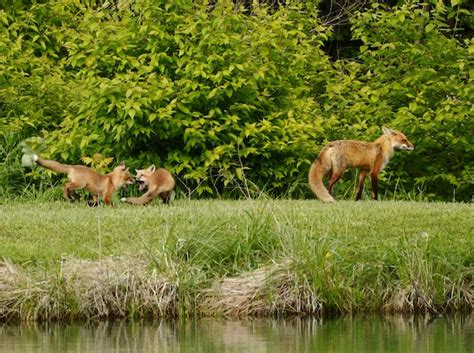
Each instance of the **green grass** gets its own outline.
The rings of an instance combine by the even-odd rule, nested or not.
[[[10,306],[0,317],[40,319],[93,316],[109,316],[249,314],[266,315],[277,314],[372,311],[433,312],[472,310],[474,303],[474,209],[472,204],[423,203],[413,202],[341,202],[326,204],[313,200],[201,201],[178,200],[170,206],[156,204],[146,207],[136,207],[118,204],[114,207],[89,208],[83,204],[62,202],[8,202],[0,206],[0,227],[1,257],[15,275],[0,291],[0,304]],[[82,270],[93,274],[95,265],[112,258],[119,262],[129,259],[139,261],[145,267],[130,266],[141,273],[128,278],[121,309],[110,298],[103,307],[116,309],[88,312],[80,302],[92,294],[90,286],[80,299],[77,293],[86,290],[73,287],[66,274],[65,262],[82,264],[77,260],[89,260]],[[143,284],[146,279],[156,275],[160,284],[173,289],[166,298],[169,307],[156,311],[150,301],[149,308],[140,304],[156,292],[152,283]],[[36,308],[45,300],[41,293],[47,293],[50,301],[41,312]],[[111,298],[117,295],[117,284],[109,288]],[[38,294],[32,295],[27,286],[36,286]],[[228,302],[240,297],[238,305]],[[118,277],[126,272],[122,269],[116,271]],[[17,293],[17,301],[7,291]],[[135,293],[135,299],[130,302],[130,293]],[[74,272],[77,279],[84,275]],[[260,273],[265,279],[259,282]]]

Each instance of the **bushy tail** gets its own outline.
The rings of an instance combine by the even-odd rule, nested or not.
[[[334,202],[335,200],[329,193],[325,187],[323,183],[323,179],[326,174],[331,170],[331,166],[325,166],[321,161],[321,154],[313,163],[311,166],[308,177],[308,181],[311,189],[317,198],[323,201],[328,202]]]
[[[21,163],[22,167],[33,167],[36,163],[33,158],[35,154],[30,144],[26,141],[23,141],[19,144],[22,146],[22,150],[23,154],[22,156]]]
[[[33,158],[35,154],[33,153],[23,153],[21,160],[21,163],[22,167],[33,167],[36,163]]]
[[[70,165],[62,164],[58,162],[51,160],[47,160],[42,158],[38,155],[37,154],[33,154],[32,158],[34,162],[43,167],[47,169],[54,170],[52,171],[63,173],[67,173],[70,171],[71,167]]]

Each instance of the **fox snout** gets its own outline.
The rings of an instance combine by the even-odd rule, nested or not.
[[[406,143],[402,144],[404,150],[407,151],[413,151],[415,149],[415,145],[411,143],[411,142],[407,140]]]
[[[142,191],[146,188],[146,184],[145,181],[142,180],[138,178],[136,178],[135,181],[138,185],[139,186],[139,190]]]
[[[133,184],[134,183],[134,179],[133,176],[128,173],[128,171],[126,171],[126,173],[123,179],[124,179],[124,184],[129,185]]]
[[[397,141],[396,146],[395,144],[394,149],[399,150],[410,151],[414,150],[414,145],[404,137],[400,140],[402,141]]]
[[[410,151],[414,150],[415,146],[413,144],[409,143],[407,144],[402,144],[400,147],[401,150],[405,150]]]

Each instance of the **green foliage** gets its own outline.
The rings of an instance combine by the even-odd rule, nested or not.
[[[100,153],[96,153],[91,157],[89,157],[85,156],[81,158],[81,160],[85,165],[89,165],[92,168],[99,171],[100,172],[105,173],[106,168],[110,165],[113,160],[113,157],[105,157],[101,154]]]
[[[212,7],[205,2],[125,1],[112,6],[100,3],[63,0],[41,3],[16,2],[9,10],[0,12],[0,131],[21,137],[42,136],[48,144],[47,156],[77,164],[81,157],[96,154],[126,161],[131,167],[140,168],[153,163],[167,168],[177,176],[188,189],[200,195],[241,194],[241,189],[264,190],[277,195],[308,195],[306,178],[309,165],[322,144],[329,140],[349,138],[373,140],[380,134],[380,125],[385,124],[403,131],[416,145],[416,152],[394,159],[381,179],[389,195],[403,189],[406,197],[421,190],[430,197],[469,200],[473,193],[472,130],[472,40],[459,41],[454,35],[459,32],[449,21],[459,18],[466,23],[464,3],[433,6],[431,11],[407,5],[386,11],[379,5],[352,17],[353,37],[363,43],[357,58],[331,62],[322,48],[331,31],[318,21],[317,8],[290,3],[273,9],[255,5],[250,15],[226,1],[217,1]],[[339,186],[351,195],[352,182],[347,180]]]
[[[184,4],[150,4],[142,2],[121,9],[116,13],[72,5],[63,0],[63,6],[55,5],[34,6],[24,17],[34,17],[36,27],[43,12],[53,13],[53,17],[62,18],[65,11],[70,13],[57,27],[42,20],[47,40],[29,33],[30,52],[20,51],[24,58],[37,54],[39,63],[28,61],[28,68],[22,68],[17,61],[9,65],[17,70],[13,76],[21,82],[10,87],[21,86],[22,73],[28,70],[43,78],[38,84],[25,94],[25,104],[17,104],[10,111],[15,128],[23,131],[29,127],[17,123],[24,120],[50,141],[49,153],[71,161],[96,152],[130,160],[139,168],[144,164],[160,162],[191,185],[197,185],[197,193],[211,193],[210,179],[216,180],[220,188],[235,180],[242,181],[244,176],[259,185],[267,185],[270,190],[285,190],[309,163],[316,133],[317,106],[312,96],[324,90],[324,78],[329,70],[328,60],[319,48],[325,32],[313,17],[308,17],[297,8],[286,8],[272,14],[261,8],[250,17],[221,1],[210,12],[207,6]],[[52,111],[33,109],[37,91],[42,91],[40,105]],[[11,102],[20,92],[5,92],[1,99]],[[21,38],[32,31],[31,26],[14,31]],[[58,73],[45,78],[43,64]],[[13,46],[14,37],[6,45]]]
[[[24,172],[20,165],[20,161],[17,157],[20,153],[21,148],[19,139],[13,134],[4,135],[0,134],[0,195],[4,196],[16,194],[18,188],[23,188],[23,184],[25,183]]]
[[[389,167],[389,176],[393,169],[404,182],[415,182],[413,186],[423,187],[426,193],[450,199],[454,198],[470,200],[474,192],[473,175],[474,161],[472,157],[474,145],[474,127],[472,98],[473,94],[473,43],[471,39],[460,43],[448,36],[438,19],[436,9],[429,13],[418,7],[406,5],[389,13],[375,5],[372,10],[361,13],[353,20],[354,37],[363,41],[358,61],[342,61],[335,64],[340,74],[329,84],[324,109],[337,117],[334,123],[347,126],[347,134],[353,134],[356,138],[368,134],[379,134],[375,126],[386,124],[402,130],[415,145],[415,151],[408,156],[395,158]]]

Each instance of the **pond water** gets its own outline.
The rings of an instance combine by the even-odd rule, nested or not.
[[[236,321],[209,319],[180,321],[130,322],[121,321],[72,324],[40,324],[0,325],[0,352],[16,353],[43,352],[85,352],[89,353],[126,352],[248,352],[256,353],[263,352],[278,353],[282,352],[369,353],[397,352],[436,353],[474,353],[474,315],[466,317],[461,317],[428,319],[424,317],[375,317],[339,318],[322,320],[302,319],[271,320],[264,319]]]

